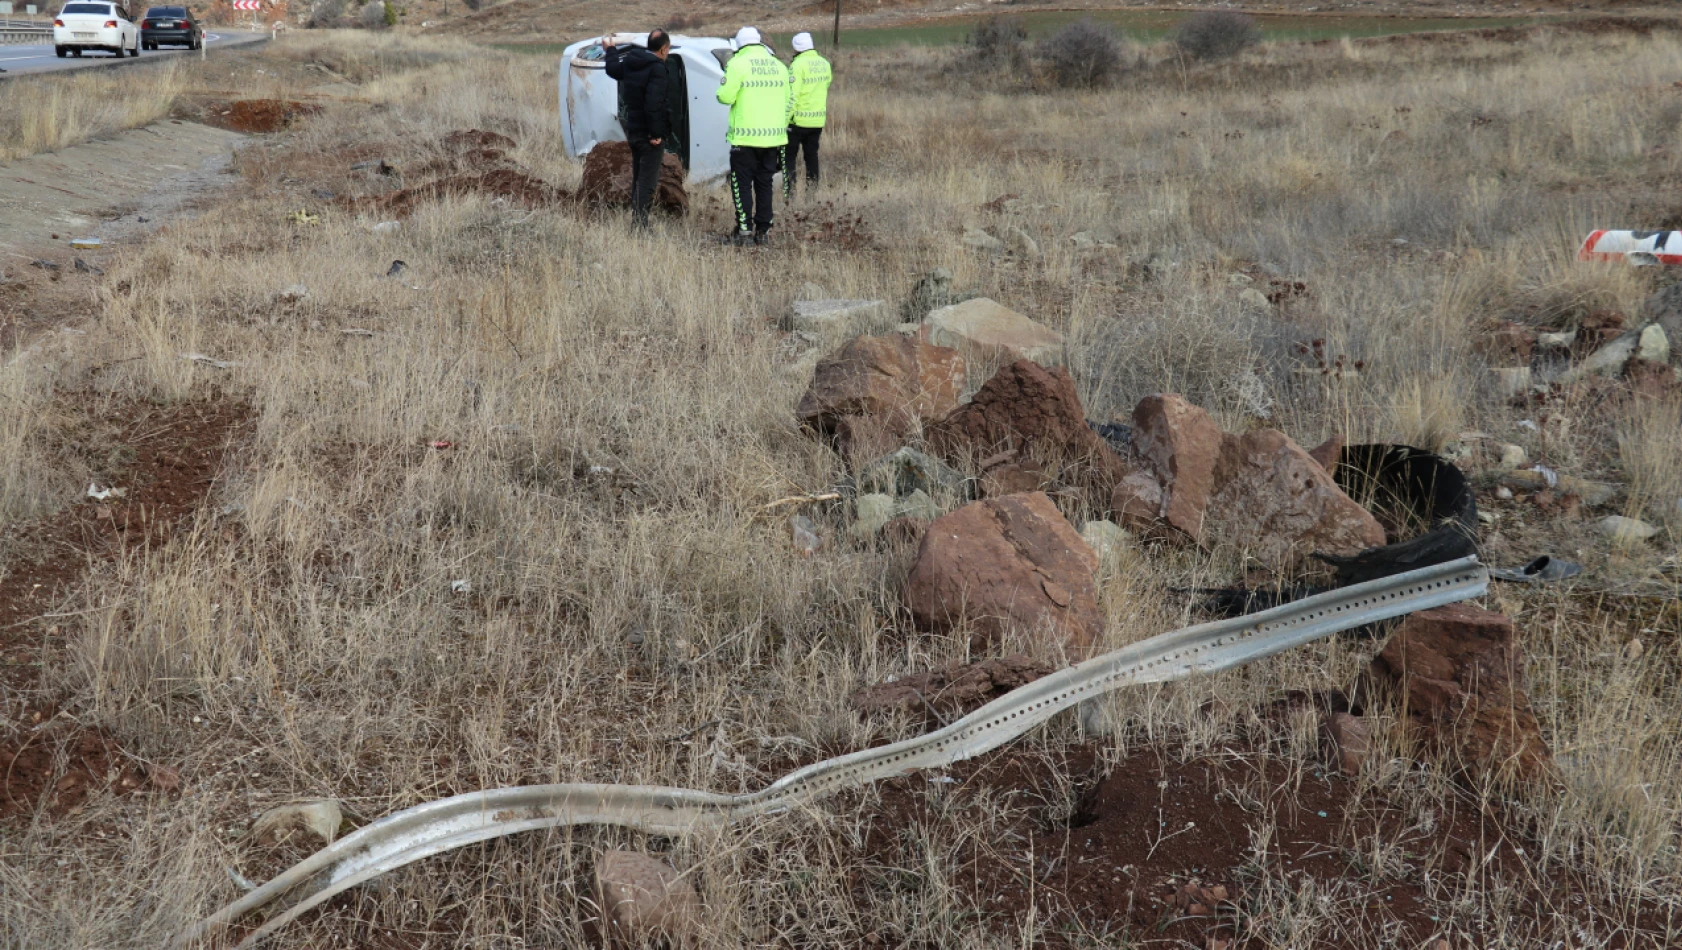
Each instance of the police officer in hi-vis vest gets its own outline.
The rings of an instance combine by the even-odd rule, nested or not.
[[[788,69],[763,45],[758,29],[748,26],[741,28],[732,43],[736,51],[728,62],[716,100],[730,106],[727,139],[731,147],[729,181],[737,217],[733,240],[740,245],[750,239],[756,244],[764,244],[773,222],[774,177],[781,164],[782,152],[788,142],[788,128],[793,108]]]
[[[785,197],[792,198],[797,157],[804,151],[805,175],[809,191],[820,180],[819,145],[826,119],[827,97],[832,78],[831,64],[816,52],[811,34],[805,31],[794,35],[792,44],[795,54],[790,67],[793,99],[793,111],[787,133],[788,141],[783,166]]]

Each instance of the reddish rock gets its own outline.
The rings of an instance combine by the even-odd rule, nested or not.
[[[1209,500],[1206,535],[1211,542],[1235,544],[1264,564],[1281,563],[1312,551],[1346,555],[1386,543],[1384,529],[1371,514],[1347,496],[1320,464],[1285,434],[1276,430],[1255,430],[1243,435],[1225,435],[1213,481],[1218,486]]]
[[[1335,480],[1336,467],[1339,463],[1345,442],[1344,437],[1340,434],[1331,437],[1313,449],[1309,450],[1309,454],[1328,474],[1333,475]]]
[[[969,504],[932,522],[923,540],[904,590],[904,600],[918,625],[941,632],[964,624],[984,641],[995,640],[1010,628],[1051,627],[1076,657],[1088,656],[1103,630],[1103,620],[1096,603],[1094,578],[1098,557],[1043,492],[1007,496]]]
[[[918,517],[902,516],[890,520],[882,528],[880,536],[889,542],[909,546],[920,546],[930,523]]]
[[[879,684],[856,691],[849,699],[854,709],[866,713],[904,709],[914,713],[963,714],[1015,689],[1052,672],[1052,668],[1020,654],[901,677],[891,682]]]
[[[1619,311],[1609,310],[1597,310],[1583,317],[1577,329],[1577,334],[1572,347],[1573,355],[1580,359],[1623,335],[1627,331],[1625,315]]]
[[[1369,720],[1341,712],[1334,712],[1325,720],[1326,731],[1331,741],[1341,773],[1351,777],[1359,775],[1363,764],[1370,755],[1372,747],[1372,724]]]
[[[983,497],[999,497],[1007,495],[1044,490],[1055,478],[1041,465],[1032,461],[1009,461],[985,469],[980,478]]]
[[[960,353],[913,338],[897,335],[855,338],[816,366],[813,382],[795,411],[802,424],[820,433],[837,437],[843,448],[863,457],[874,457],[896,447],[915,428],[942,418],[955,408],[964,385],[965,363]]]
[[[1475,349],[1484,354],[1492,366],[1508,367],[1529,366],[1537,338],[1536,331],[1518,323],[1507,321],[1499,324],[1476,341]]]
[[[587,202],[602,207],[627,207],[631,205],[633,175],[631,149],[627,143],[621,141],[599,142],[585,157],[579,196]],[[655,207],[680,215],[687,213],[689,203],[685,185],[685,172],[678,157],[667,152],[662,158],[662,165],[653,200]]]
[[[1370,665],[1374,684],[1393,694],[1422,748],[1451,758],[1471,774],[1536,779],[1551,771],[1551,757],[1524,688],[1523,657],[1510,620],[1504,616],[1462,603],[1410,615]]]
[[[1204,515],[1214,488],[1215,469],[1222,450],[1222,433],[1208,413],[1175,394],[1160,394],[1144,398],[1133,410],[1133,450],[1135,457],[1155,479],[1157,502],[1156,517],[1191,539],[1198,539],[1203,531]],[[1122,513],[1147,509],[1153,496],[1149,485],[1136,477],[1121,495],[1112,497],[1112,509]]]
[[[1159,526],[1164,494],[1162,487],[1154,475],[1147,471],[1139,470],[1130,473],[1117,483],[1111,493],[1110,508],[1117,522],[1125,527],[1149,532]]]
[[[1677,373],[1667,364],[1633,357],[1626,365],[1624,371],[1626,384],[1636,396],[1657,401],[1667,400],[1682,392],[1682,381],[1678,380]]]
[[[1000,369],[967,403],[928,431],[930,445],[949,458],[986,458],[1002,452],[1014,453],[1018,460],[1038,462],[1059,481],[1097,492],[1097,498],[1107,498],[1112,485],[1128,472],[1126,464],[1089,426],[1073,382],[1067,371],[1021,360]]]

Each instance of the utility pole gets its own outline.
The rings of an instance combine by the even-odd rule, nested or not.
[[[835,0],[835,10],[832,43],[833,48],[839,50],[839,44],[841,17],[841,10],[842,0]]]

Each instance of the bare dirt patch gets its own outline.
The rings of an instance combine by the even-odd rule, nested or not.
[[[1001,935],[1036,919],[1045,928],[1046,946],[1078,946],[1091,935],[1129,935],[1139,946],[1208,947],[1242,950],[1288,945],[1351,948],[1387,945],[1430,946],[1435,939],[1475,939],[1488,922],[1454,918],[1441,885],[1433,892],[1423,878],[1512,890],[1517,915],[1538,921],[1556,914],[1587,915],[1574,873],[1567,871],[1542,879],[1528,872],[1523,855],[1536,846],[1512,820],[1468,794],[1450,797],[1423,822],[1403,804],[1326,769],[1296,770],[1265,752],[1235,748],[1187,761],[1144,750],[1106,765],[1090,746],[1064,750],[1054,762],[1034,752],[1003,752],[953,768],[949,776],[914,775],[884,782],[879,812],[871,821],[866,848],[879,858],[896,852],[907,829],[938,825],[945,814],[988,799],[1019,803],[1011,822],[988,839],[963,843],[949,864],[961,870],[952,883],[992,914]],[[1335,926],[1304,935],[1279,915],[1291,894],[1338,906]],[[884,921],[873,944],[894,946],[893,923]],[[1651,946],[1634,933],[1606,946]],[[1663,922],[1650,910],[1642,923],[1658,929]],[[1430,874],[1406,873],[1414,861],[1428,867]],[[1374,857],[1387,852],[1396,863],[1388,867]]]
[[[7,528],[4,541],[10,553],[0,585],[0,683],[19,689],[33,679],[31,661],[56,639],[57,627],[42,624],[43,618],[92,563],[114,559],[126,551],[165,544],[185,517],[196,509],[212,486],[230,442],[252,411],[243,402],[210,400],[166,406],[120,405],[96,413],[117,430],[110,441],[132,455],[132,462],[112,474],[112,483],[126,492],[121,498],[101,502],[87,499],[42,519]]]
[[[321,109],[317,105],[296,101],[269,99],[235,100],[222,109],[208,108],[205,119],[209,124],[246,134],[265,134],[283,131],[299,120],[318,113]]]
[[[35,712],[18,729],[19,735],[0,739],[0,823],[28,816],[40,809],[54,817],[78,814],[91,794],[107,790],[119,796],[150,788],[165,791],[174,790],[179,780],[173,771],[166,768],[149,768],[125,752],[109,735],[100,730],[80,727]]]

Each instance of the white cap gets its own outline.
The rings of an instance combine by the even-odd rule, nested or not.
[[[794,35],[792,42],[792,48],[797,53],[813,50],[814,46],[813,38],[809,32],[801,32]]]
[[[762,40],[759,32],[754,26],[744,26],[738,32],[732,41],[732,46],[738,50],[748,45],[760,44]]]

